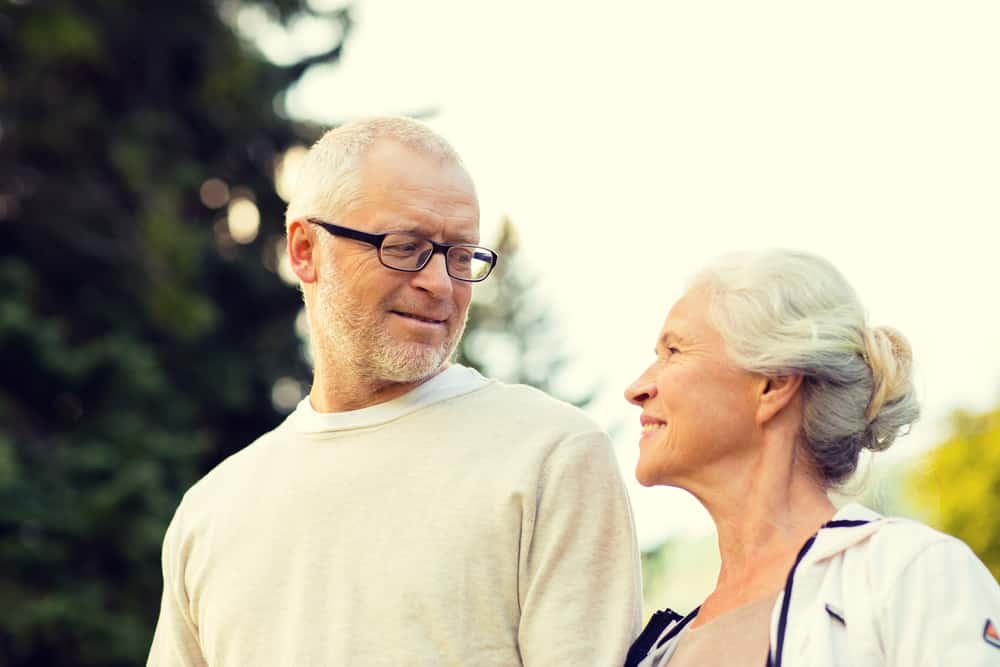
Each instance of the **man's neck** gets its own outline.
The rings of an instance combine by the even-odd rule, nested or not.
[[[346,374],[337,375],[322,373],[317,369],[309,396],[310,404],[315,411],[321,413],[343,412],[361,409],[387,402],[404,395],[433,378],[446,369],[447,364],[429,376],[413,382],[396,382],[358,379]]]

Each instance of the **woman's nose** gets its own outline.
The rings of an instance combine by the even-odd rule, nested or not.
[[[655,384],[648,378],[646,372],[626,388],[624,396],[626,400],[634,405],[641,407],[645,401],[655,397],[657,391]]]

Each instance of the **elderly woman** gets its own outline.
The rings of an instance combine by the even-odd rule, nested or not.
[[[912,521],[884,517],[854,503],[837,510],[826,493],[853,474],[862,450],[884,451],[919,412],[912,381],[910,346],[901,334],[887,327],[869,328],[856,295],[837,269],[820,258],[796,252],[771,251],[725,257],[702,271],[671,310],[655,344],[655,360],[626,391],[627,400],[642,408],[637,479],[644,485],[670,485],[688,490],[707,508],[717,528],[722,567],[715,588],[699,608],[684,616],[669,610],[657,612],[631,648],[626,665],[683,667],[723,665],[820,666],[1000,665],[1000,590],[991,574],[962,542]]]

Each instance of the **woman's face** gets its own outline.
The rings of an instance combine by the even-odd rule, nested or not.
[[[739,369],[728,357],[723,340],[707,319],[708,297],[698,290],[685,294],[672,308],[659,335],[655,348],[656,359],[625,392],[625,399],[642,408],[641,422],[643,426],[636,477],[645,486],[667,484],[689,489],[714,480],[724,482],[730,465],[745,457],[754,440],[756,395],[764,381],[762,376]]]

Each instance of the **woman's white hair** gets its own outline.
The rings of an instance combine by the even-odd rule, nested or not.
[[[310,149],[302,161],[296,183],[285,215],[286,225],[294,220],[309,217],[337,216],[346,213],[361,194],[360,163],[366,153],[377,141],[385,139],[397,142],[425,156],[462,165],[461,159],[449,143],[420,122],[404,117],[375,117],[355,121],[326,132]]]
[[[710,299],[709,318],[724,339],[731,358],[743,369],[770,377],[802,375],[803,419],[799,441],[827,487],[842,484],[856,469],[861,448],[877,451],[889,448],[898,434],[916,420],[920,412],[913,385],[911,348],[901,333],[889,327],[869,327],[858,297],[841,273],[829,261],[806,253],[782,250],[725,255],[705,267],[692,282],[691,289],[706,289]]]

